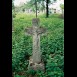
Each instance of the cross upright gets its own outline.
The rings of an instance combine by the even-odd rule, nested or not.
[[[30,35],[32,35],[33,39],[33,48],[32,57],[33,63],[40,63],[41,61],[41,55],[42,55],[40,51],[40,35],[46,32],[46,29],[42,27],[39,27],[40,20],[38,19],[40,18],[34,18],[32,21],[32,27],[26,29],[26,33]]]

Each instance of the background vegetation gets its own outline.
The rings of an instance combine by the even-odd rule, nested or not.
[[[32,22],[31,22],[34,17],[35,19],[35,15],[31,14],[20,13],[16,14],[16,16],[13,20],[14,32],[12,34],[12,73],[14,76],[15,77],[64,77],[64,20],[58,17],[60,16],[57,14],[50,15],[49,18],[45,18],[45,17],[44,13],[43,15],[38,15],[38,18],[40,18],[40,26],[42,26],[46,28],[47,29],[47,33],[43,36],[41,36],[41,47],[42,57],[44,61],[45,65],[45,72],[41,71],[27,70],[28,62],[28,58],[29,60],[30,55],[32,55],[32,37],[30,36],[25,35],[25,28],[32,26]]]

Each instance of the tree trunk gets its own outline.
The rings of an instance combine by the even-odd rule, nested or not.
[[[35,0],[35,4],[36,10],[36,19],[37,17],[37,0]]]
[[[46,18],[50,17],[49,16],[49,10],[48,6],[49,0],[46,0]]]

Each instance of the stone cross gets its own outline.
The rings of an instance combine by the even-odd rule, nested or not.
[[[33,61],[31,62],[36,63],[40,63],[41,62],[41,58],[40,45],[40,35],[46,32],[46,29],[42,27],[39,27],[39,22],[40,22],[39,18],[34,18],[32,21],[32,27],[26,29],[26,33],[29,35],[32,35],[33,37],[33,48],[32,59]]]

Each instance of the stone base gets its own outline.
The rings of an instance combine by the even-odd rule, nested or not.
[[[30,70],[31,69],[36,71],[39,70],[44,71],[45,70],[44,63],[43,62],[37,63],[33,63],[32,59],[30,59],[29,62],[28,69]]]

